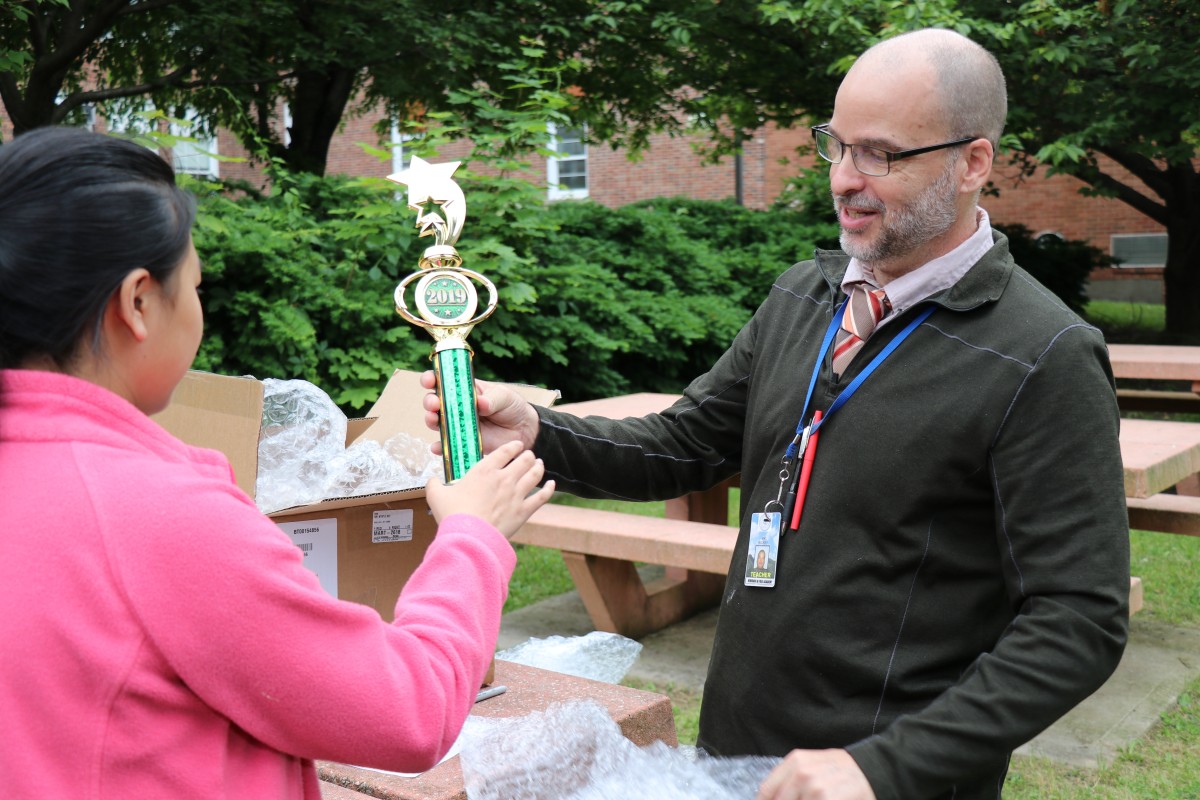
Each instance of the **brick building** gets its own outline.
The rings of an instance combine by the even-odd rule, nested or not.
[[[740,160],[728,158],[717,164],[705,164],[690,140],[662,135],[652,137],[650,148],[639,162],[630,161],[625,153],[604,145],[586,145],[578,141],[578,131],[567,131],[553,142],[562,155],[560,164],[532,157],[531,178],[546,186],[549,199],[586,198],[612,207],[647,198],[678,195],[714,200],[736,197],[739,191],[745,206],[766,209],[778,196],[802,163],[795,149],[810,142],[808,129],[781,129],[768,124],[745,143]],[[1095,272],[1089,292],[1093,298],[1159,303],[1163,300],[1162,270],[1166,252],[1165,228],[1119,200],[1084,196],[1078,192],[1085,184],[1068,176],[1046,177],[1042,170],[1021,182],[1017,168],[998,162],[992,179],[1001,194],[982,200],[995,223],[1024,225],[1038,235],[1047,234],[1084,242],[1126,260],[1121,267]],[[405,157],[401,141],[381,142],[373,129],[378,118],[367,115],[347,121],[330,150],[327,173],[384,176],[399,169]],[[394,145],[395,158],[383,163],[357,145]],[[447,161],[467,156],[466,144],[447,147],[438,157]],[[1109,162],[1104,169],[1119,179],[1142,185],[1121,168]],[[229,164],[227,176],[253,177],[253,167]],[[222,152],[238,149],[232,142]]]
[[[678,195],[714,200],[740,196],[747,207],[767,208],[798,170],[796,147],[809,142],[808,129],[781,129],[768,125],[745,143],[740,159],[728,158],[718,164],[705,164],[688,139],[656,136],[641,161],[634,162],[608,146],[583,144],[576,129],[554,133],[553,146],[561,155],[558,159],[531,158],[531,178],[546,187],[549,199],[586,198],[612,207],[647,198]],[[1086,197],[1078,192],[1083,183],[1068,176],[1047,177],[1041,172],[1019,182],[1016,168],[998,163],[992,178],[1001,195],[982,199],[995,223],[1026,225],[1032,232],[1085,241],[1126,261],[1121,267],[1096,271],[1088,291],[1092,298],[1162,303],[1162,269],[1166,252],[1166,234],[1163,227],[1119,200]],[[327,163],[327,174],[386,176],[400,169],[407,158],[400,135],[381,142],[375,128],[379,116],[367,114],[346,119],[330,150]],[[230,134],[221,131],[214,140],[172,155],[178,169],[263,184],[262,174],[257,165],[210,159],[205,151],[244,157],[246,152]],[[466,143],[448,147],[437,157],[450,160],[466,157]],[[382,161],[359,146],[392,148],[393,158]],[[1104,169],[1120,179],[1140,185],[1119,167],[1108,163]],[[0,112],[0,136],[11,138],[11,126]]]

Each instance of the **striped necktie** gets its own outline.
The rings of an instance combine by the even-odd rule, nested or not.
[[[872,332],[879,321],[890,311],[891,307],[884,290],[874,288],[863,281],[852,285],[847,307],[835,343],[832,363],[834,375],[841,376]]]

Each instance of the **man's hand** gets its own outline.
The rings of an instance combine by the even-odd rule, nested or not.
[[[768,776],[760,787],[756,800],[875,800],[874,792],[862,771],[847,751],[839,749],[825,750],[793,750]]]
[[[539,419],[536,411],[531,404],[504,386],[476,381],[477,405],[483,449],[488,454],[509,441],[520,441],[524,449],[532,448],[538,433]],[[431,392],[424,397],[425,423],[431,430],[439,430],[440,401],[436,393],[436,379],[433,370],[423,372],[420,380],[423,387]],[[441,445],[440,440],[433,445],[433,453],[441,455]]]

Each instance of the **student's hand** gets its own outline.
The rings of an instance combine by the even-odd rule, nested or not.
[[[523,449],[519,442],[514,441],[503,445],[479,461],[456,483],[447,485],[437,478],[430,479],[426,486],[427,499],[436,520],[440,523],[445,517],[455,513],[472,514],[492,524],[507,538],[511,538],[530,516],[550,499],[554,491],[554,481],[549,481],[542,488],[531,494],[544,475],[543,463],[530,451]]]
[[[875,800],[876,795],[856,762],[847,751],[840,749],[825,750],[794,750],[764,779],[755,800]]]
[[[525,449],[532,448],[537,436],[539,425],[538,413],[531,404],[509,389],[501,385],[476,381],[477,405],[483,449],[485,453],[490,452],[507,442],[520,441]],[[426,426],[433,430],[439,430],[440,401],[436,393],[436,379],[433,370],[423,372],[420,380],[423,387],[431,392],[423,399]],[[432,448],[434,454],[442,455],[440,438]]]

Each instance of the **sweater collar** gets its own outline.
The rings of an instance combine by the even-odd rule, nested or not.
[[[1009,251],[1007,238],[996,229],[991,229],[992,247],[954,284],[919,302],[929,301],[953,311],[966,311],[998,300],[1011,277],[1015,265]],[[850,259],[844,252],[818,249],[815,254],[815,260],[835,296],[840,295],[840,290]]]

